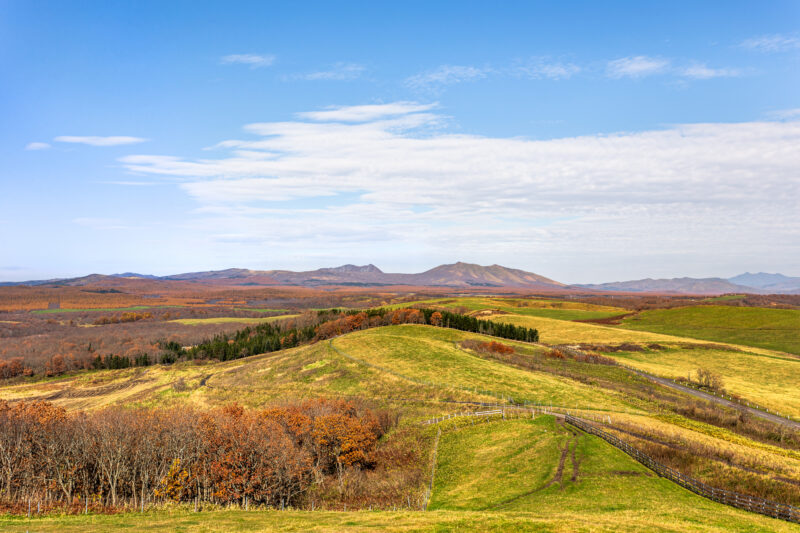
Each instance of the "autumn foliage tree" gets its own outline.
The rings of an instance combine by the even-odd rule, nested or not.
[[[371,456],[383,429],[374,412],[345,401],[322,399],[252,411],[233,405],[204,412],[191,409],[108,409],[87,413],[71,413],[45,402],[0,403],[0,502],[9,506],[32,498],[50,505],[74,505],[76,501],[91,501],[113,508],[142,505],[162,501],[208,501],[222,504],[235,503],[282,507],[298,504],[309,487],[332,476],[340,481],[349,469],[371,467]]]

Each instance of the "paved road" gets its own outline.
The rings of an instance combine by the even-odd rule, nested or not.
[[[780,416],[757,409],[745,406],[738,403],[721,398],[708,393],[678,384],[668,379],[662,378],[637,370],[631,370],[635,373],[645,378],[663,385],[712,402],[730,407],[747,412],[755,416],[800,430],[800,423]]]
[[[629,370],[645,378],[665,386],[717,404],[722,405],[744,411],[754,416],[780,424],[788,426],[794,429],[800,430],[800,423],[780,416],[757,409],[745,406],[735,402],[727,400],[705,392],[681,385],[669,379],[663,378],[638,370],[628,367],[624,367]],[[572,347],[559,345],[552,347],[568,352],[583,353],[579,350]]]

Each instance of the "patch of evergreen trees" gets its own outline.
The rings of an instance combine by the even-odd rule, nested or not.
[[[431,324],[431,318],[434,312],[439,312],[441,315],[441,325],[444,327],[508,339],[527,342],[539,342],[539,334],[537,329],[510,324],[493,322],[489,320],[482,320],[470,316],[444,311],[432,309],[421,309],[427,324]]]
[[[344,316],[364,313],[369,318],[379,317],[388,320],[386,315],[398,311],[380,308],[364,310],[350,310],[334,309],[317,311],[316,323],[302,327],[289,327],[284,323],[265,323],[246,327],[231,334],[220,334],[189,348],[183,348],[176,342],[161,342],[160,346],[164,351],[160,357],[161,364],[171,364],[180,359],[214,359],[225,361],[291,348],[313,340],[317,334],[317,326],[327,321],[339,319]],[[478,319],[466,315],[433,309],[419,309],[427,325],[435,325],[508,339],[529,342],[538,342],[539,335],[536,329]],[[433,315],[438,312],[441,316],[440,324],[433,324]]]
[[[104,357],[99,355],[92,359],[91,366],[95,369],[121,369],[133,367],[150,366],[152,362],[146,353],[142,353],[133,358],[125,356],[121,356],[112,354]]]
[[[336,309],[317,311],[317,324],[300,327],[287,328],[283,323],[265,323],[246,327],[231,334],[221,334],[187,349],[172,347],[170,350],[176,359],[181,356],[191,359],[217,359],[221,361],[226,361],[293,347],[313,339],[316,334],[316,325],[325,321],[338,318],[344,314],[342,310]],[[165,354],[162,354],[162,362],[174,362],[174,360],[164,361]],[[173,359],[172,355],[168,355],[167,359]]]

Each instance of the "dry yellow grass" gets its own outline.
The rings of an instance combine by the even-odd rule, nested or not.
[[[177,319],[169,321],[186,325],[196,325],[222,323],[231,323],[254,324],[268,322],[272,322],[278,320],[292,318],[300,315],[295,314],[268,317],[258,317],[254,318],[244,317],[219,317],[199,319]]]

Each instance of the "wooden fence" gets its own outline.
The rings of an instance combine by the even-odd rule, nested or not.
[[[792,522],[800,523],[800,508],[738,493],[724,489],[712,487],[696,479],[692,478],[656,461],[652,458],[614,435],[592,425],[586,421],[567,414],[564,421],[588,433],[598,436],[624,452],[659,475],[697,494],[717,502],[738,508],[780,519]]]

